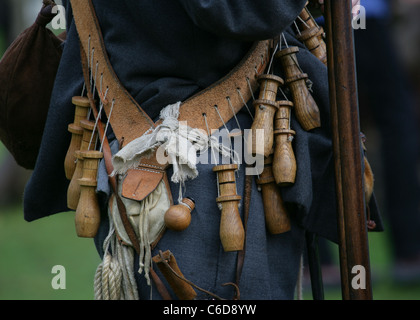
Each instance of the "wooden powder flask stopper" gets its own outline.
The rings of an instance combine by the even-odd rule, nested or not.
[[[82,177],[78,181],[81,187],[81,191],[75,216],[75,223],[77,235],[80,237],[88,238],[92,238],[96,236],[100,222],[100,212],[98,200],[96,193],[97,179],[97,173],[99,164],[99,160],[103,158],[103,153],[98,151],[84,151],[80,153],[83,158],[83,170]]]
[[[191,198],[186,197],[182,199],[182,200],[179,204],[171,206],[166,212],[164,216],[164,221],[167,228],[176,231],[182,231],[186,229],[190,225],[191,219],[191,213],[195,207],[195,201]]]
[[[252,144],[248,146],[248,150],[251,150],[253,155],[262,154],[266,157],[271,153],[273,145],[273,122],[274,116],[277,110],[277,104],[275,103],[279,86],[282,86],[284,83],[283,79],[275,75],[263,74],[258,77],[258,81],[260,85],[259,99],[254,101],[255,115],[251,130],[252,138],[247,140]],[[257,130],[264,130],[260,135]]]
[[[192,300],[196,298],[197,294],[193,288],[185,279],[178,265],[174,255],[169,251],[161,252],[152,258],[153,262],[156,264],[177,297],[181,300]]]
[[[281,61],[286,78],[285,82],[291,91],[295,108],[295,114],[300,124],[304,130],[308,131],[321,126],[320,114],[319,109],[308,88],[306,83],[308,78],[308,75],[302,72],[298,64],[296,54],[300,49],[297,47],[289,47],[278,52],[276,55]]]
[[[218,179],[218,183],[219,197],[215,200],[221,208],[220,237],[224,251],[228,252],[231,251],[238,251],[243,249],[245,236],[244,228],[242,222],[239,211],[239,203],[241,199],[241,196],[237,194],[236,185],[235,172],[238,168],[238,164],[228,164],[224,165],[220,165],[213,167],[213,171],[216,172]]]
[[[270,156],[264,160],[264,170],[256,181],[256,183],[260,186],[262,195],[266,225],[268,231],[272,234],[280,234],[289,231],[291,228],[290,219],[282,198],[280,192],[280,190],[276,184],[273,174],[272,165],[273,157]]]
[[[323,64],[327,66],[327,54],[326,47],[323,46],[320,41],[319,36],[319,29],[316,27],[312,27],[301,32],[297,37],[298,40],[304,43],[308,50],[320,60]]]
[[[93,149],[94,147],[94,142],[96,141],[97,133],[96,131],[93,135],[93,139],[92,137],[92,133],[95,127],[95,123],[91,121],[85,119],[80,121],[80,125],[83,129],[82,141],[81,143],[80,150],[75,151],[75,156],[77,160],[75,170],[72,177],[68,188],[67,195],[67,205],[69,209],[73,210],[77,209],[81,189],[78,180],[82,177],[83,165],[83,157],[80,151],[87,151],[91,140],[92,139],[92,144],[90,148]]]
[[[80,149],[82,134],[83,130],[80,126],[80,121],[87,118],[90,106],[89,100],[87,97],[75,96],[72,98],[72,102],[75,107],[74,122],[68,126],[68,130],[72,135],[71,141],[65,159],[64,165],[66,178],[70,181],[75,170],[76,164],[76,158],[74,152]]]
[[[273,158],[273,172],[276,183],[280,186],[289,186],[295,182],[296,174],[296,160],[292,146],[292,140],[296,133],[296,132],[290,129],[290,120],[291,108],[293,107],[293,103],[289,101],[278,101],[279,109],[276,114],[274,124],[275,148]]]
[[[79,96],[75,96],[72,98],[72,102],[75,107],[74,123],[77,125],[83,120],[87,119],[87,117],[90,107],[90,103],[88,98],[86,97]]]

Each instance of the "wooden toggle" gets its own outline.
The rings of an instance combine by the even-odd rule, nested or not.
[[[75,155],[77,160],[76,167],[68,188],[67,195],[67,204],[68,208],[72,210],[76,210],[77,208],[80,195],[80,186],[77,180],[82,177],[83,161],[82,151],[87,151],[89,147],[90,142],[92,138],[92,143],[91,149],[93,150],[97,135],[96,131],[92,136],[92,135],[95,126],[94,122],[85,119],[85,120],[80,121],[80,125],[83,129],[83,133],[81,145],[79,150],[75,151]]]
[[[285,81],[291,92],[293,98],[295,109],[295,113],[298,120],[304,130],[308,131],[321,126],[321,123],[319,109],[308,88],[306,82],[307,84],[308,75],[302,72],[298,64],[296,54],[300,49],[297,47],[290,47],[277,52],[275,57],[280,58],[286,78]]]
[[[195,207],[195,201],[191,198],[183,198],[179,204],[171,206],[166,212],[164,216],[164,221],[167,228],[176,231],[182,231],[186,229],[190,225],[191,219],[191,213]]]
[[[96,236],[100,223],[100,212],[98,200],[96,192],[97,180],[97,173],[99,164],[99,160],[103,158],[103,153],[98,151],[83,151],[79,153],[83,159],[83,167],[82,178],[77,179],[81,189],[80,192],[80,199],[79,199],[75,216],[75,223],[77,235],[80,237],[88,238],[92,238]]]
[[[296,133],[296,132],[290,129],[290,122],[291,108],[293,107],[293,103],[289,101],[278,101],[279,109],[276,114],[274,124],[275,147],[273,159],[273,172],[276,183],[280,186],[289,186],[295,182],[296,172],[296,161],[292,145],[292,140]]]
[[[268,230],[271,234],[280,234],[289,231],[291,228],[289,215],[284,205],[279,189],[276,184],[273,174],[272,165],[273,158],[270,156],[264,160],[264,170],[256,181],[256,183],[260,186],[262,194],[266,226]]]
[[[198,295],[193,288],[185,278],[180,269],[178,265],[174,255],[169,251],[161,252],[152,258],[153,262],[156,264],[177,297],[181,300],[193,300]]]
[[[279,86],[282,86],[284,82],[283,79],[274,75],[264,74],[257,77],[260,84],[260,88],[259,99],[254,101],[255,115],[251,130],[252,137],[248,140],[251,145],[247,146],[249,151],[250,149],[253,155],[260,154],[264,155],[266,158],[272,151],[274,138],[273,137],[273,122],[274,116],[277,110],[277,104],[275,103]],[[258,134],[258,130],[264,130],[262,134]]]
[[[237,194],[236,185],[235,172],[238,168],[238,164],[228,164],[224,165],[214,166],[213,171],[217,173],[219,196],[216,201],[221,208],[220,237],[223,247],[225,251],[235,251],[242,250],[244,245],[245,233],[239,211],[239,203],[241,199],[241,196]]]
[[[66,178],[71,181],[76,165],[76,160],[75,151],[79,150],[81,144],[82,138],[83,128],[80,127],[80,121],[87,118],[90,106],[89,100],[87,97],[75,96],[72,98],[72,102],[75,107],[74,122],[68,126],[68,130],[72,135],[71,141],[65,158],[64,165]]]

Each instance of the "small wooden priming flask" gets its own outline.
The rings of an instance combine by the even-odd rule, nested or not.
[[[280,191],[275,182],[272,169],[272,164],[273,158],[270,156],[264,160],[264,170],[256,181],[256,183],[260,186],[262,194],[266,226],[268,230],[271,234],[280,234],[289,231],[291,227],[288,213],[285,207],[281,196]]]
[[[312,27],[301,32],[297,37],[297,39],[304,43],[308,50],[315,56],[325,65],[327,66],[327,54],[326,47],[323,46],[319,38],[319,29],[316,27]]]
[[[286,79],[285,81],[288,86],[292,95],[295,108],[295,113],[298,120],[304,130],[308,131],[321,126],[321,123],[319,109],[308,88],[306,83],[308,78],[308,75],[302,72],[298,64],[296,54],[300,49],[297,47],[289,47],[278,52],[275,56],[281,60]]]
[[[87,151],[92,140],[91,150],[94,148],[94,143],[96,140],[97,135],[96,130],[92,138],[92,134],[95,126],[94,122],[87,120],[80,121],[80,125],[83,129],[82,141],[81,143],[80,150],[75,151],[76,160],[76,167],[70,182],[67,193],[67,204],[68,208],[76,211],[80,195],[80,186],[78,180],[82,177],[83,161],[83,157],[80,151]]]
[[[214,167],[213,170],[217,174],[219,195],[216,201],[221,209],[220,236],[224,251],[237,251],[243,249],[245,234],[239,211],[239,203],[241,199],[241,196],[237,194],[236,185],[235,172],[238,168],[238,164],[228,164],[224,165],[219,165]]]
[[[276,114],[274,124],[275,146],[273,160],[273,172],[276,183],[280,186],[289,186],[295,182],[296,172],[296,161],[292,145],[292,140],[296,133],[290,129],[290,120],[291,108],[293,107],[293,103],[289,101],[278,101],[279,109]]]
[[[277,110],[277,104],[275,103],[279,86],[282,86],[284,82],[283,79],[277,76],[268,74],[264,74],[257,77],[260,85],[259,99],[254,101],[255,115],[251,130],[252,138],[247,140],[252,144],[248,146],[248,150],[251,150],[253,155],[262,154],[266,157],[271,153],[274,139],[273,136],[273,122],[274,116]],[[258,130],[263,130],[262,134],[258,134]]]
[[[87,97],[75,96],[72,98],[72,102],[75,107],[74,122],[68,126],[68,130],[72,135],[71,141],[65,158],[64,165],[66,178],[70,181],[75,170],[76,164],[76,160],[75,151],[80,149],[82,137],[83,130],[80,126],[80,121],[87,118],[90,106],[89,100]]]
[[[152,258],[153,262],[156,264],[163,275],[179,300],[193,300],[198,295],[193,288],[188,282],[184,280],[185,278],[178,265],[174,255],[169,251],[161,252]]]
[[[78,179],[81,189],[80,197],[75,216],[75,223],[77,235],[80,237],[88,238],[92,238],[96,236],[100,222],[100,212],[97,195],[96,196],[97,176],[99,161],[103,156],[103,153],[98,151],[84,151],[80,153],[83,158],[83,169],[82,178]]]
[[[166,212],[164,216],[165,225],[169,229],[176,231],[182,231],[186,229],[190,225],[191,219],[191,213],[195,207],[195,201],[191,198],[186,197],[182,199],[182,200],[179,204],[171,206]]]
[[[302,11],[299,16],[300,19],[297,19],[297,22],[302,22],[300,23],[299,24],[301,29],[299,30],[305,30],[309,28],[316,28],[317,32],[317,36],[320,44],[324,52],[327,52],[327,47],[325,41],[325,32],[323,28],[317,24],[315,20],[311,14],[310,14],[309,10],[306,6]]]

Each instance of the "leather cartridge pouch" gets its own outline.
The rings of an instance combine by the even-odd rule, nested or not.
[[[153,169],[147,166],[139,165],[137,168],[128,170],[119,183],[119,193],[126,209],[126,213],[135,232],[138,238],[148,239],[147,241],[150,246],[154,247],[159,240],[165,230],[165,226],[163,221],[164,215],[173,202],[166,173],[163,169]],[[114,215],[114,222],[116,222],[117,233],[125,243],[131,244],[131,241],[127,235],[122,223],[119,215]]]

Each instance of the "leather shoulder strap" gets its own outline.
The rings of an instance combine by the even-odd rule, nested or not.
[[[115,134],[118,139],[124,138],[126,144],[140,136],[152,127],[157,125],[146,113],[128,92],[119,80],[110,63],[97,17],[91,0],[71,0],[74,18],[82,47],[86,55],[86,60],[91,59],[92,50],[94,50],[94,61],[98,68],[97,74],[102,74],[102,88],[107,88],[106,96],[104,100],[105,92],[103,92],[101,98],[104,103],[105,111],[108,117],[113,103],[114,105],[110,122]],[[255,91],[258,86],[257,76],[264,71],[269,59],[269,53],[271,42],[267,40],[256,43],[250,51],[243,59],[238,66],[227,75],[209,87],[183,102],[180,109],[179,121],[187,121],[190,127],[202,129],[207,132],[203,114],[207,115],[207,122],[210,129],[217,129],[223,126],[223,122],[228,122],[244,105],[243,101],[248,101],[252,95],[250,88]]]

